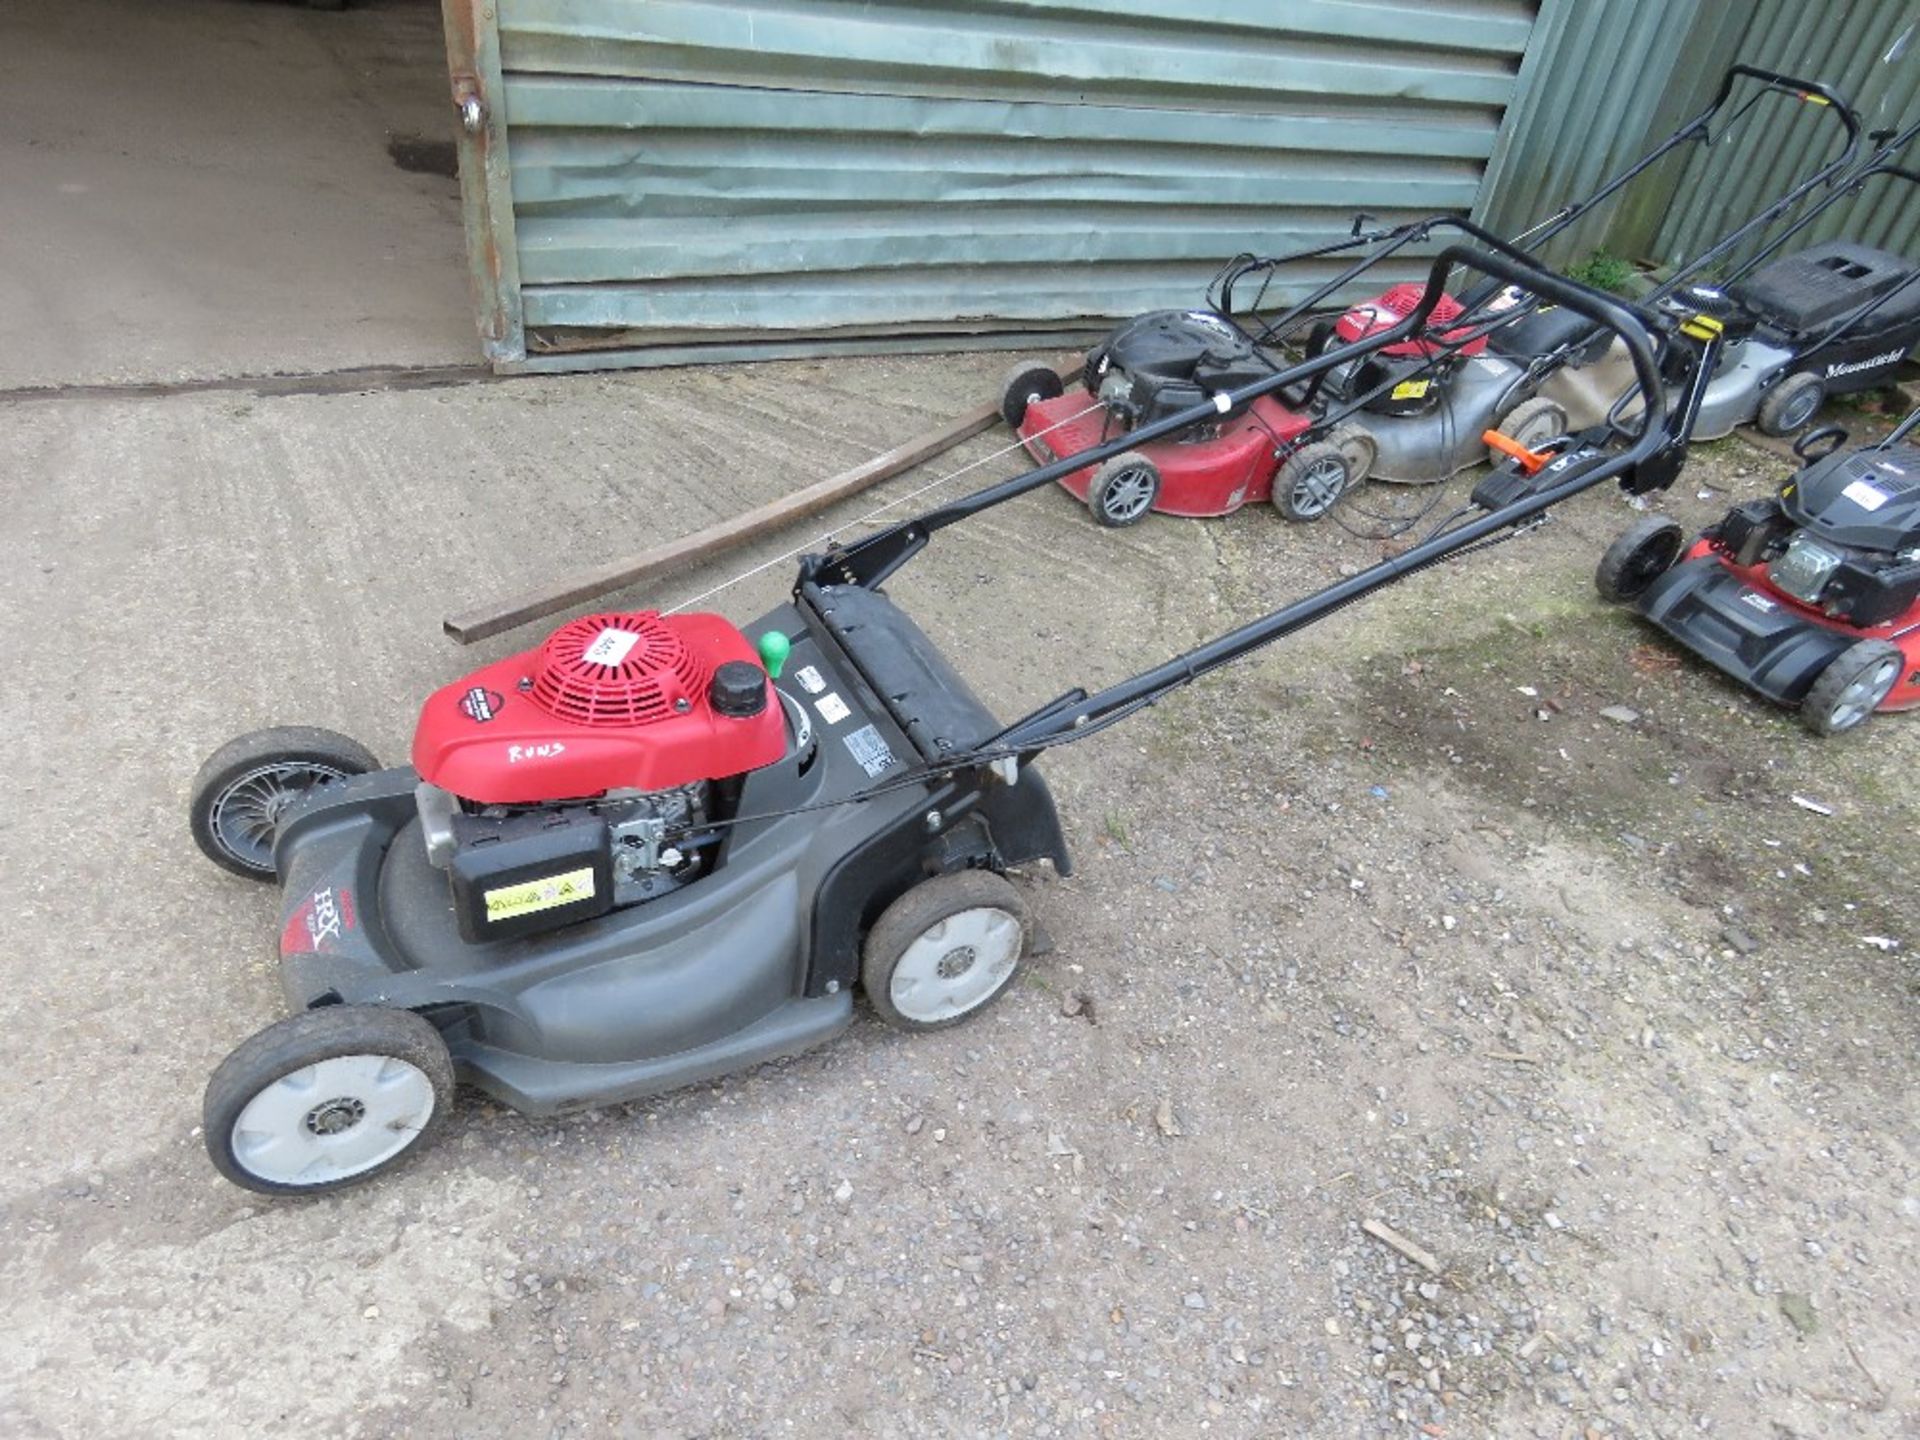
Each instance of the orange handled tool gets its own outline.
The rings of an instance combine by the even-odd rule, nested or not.
[[[1502,452],[1514,459],[1528,475],[1536,474],[1554,457],[1532,450],[1495,429],[1486,429],[1482,435],[1482,441],[1491,448]]]

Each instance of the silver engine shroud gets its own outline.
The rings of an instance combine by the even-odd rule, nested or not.
[[[1393,416],[1359,412],[1346,422],[1362,426],[1379,448],[1369,475],[1376,478],[1404,483],[1438,483],[1487,458],[1487,447],[1480,437],[1530,394],[1525,373],[1519,366],[1486,353],[1462,362],[1445,398],[1422,416]]]
[[[1723,354],[1706,391],[1691,437],[1697,441],[1721,438],[1755,418],[1764,395],[1794,357],[1793,353],[1753,337],[1730,346]],[[1598,361],[1589,366],[1561,368],[1541,384],[1539,393],[1561,405],[1568,417],[1569,428],[1576,431],[1602,423],[1614,402],[1633,385],[1632,369],[1624,348],[1616,341]],[[1638,398],[1623,407],[1622,419],[1639,414]]]

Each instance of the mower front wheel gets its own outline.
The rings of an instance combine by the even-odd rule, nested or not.
[[[203,853],[216,864],[242,877],[265,880],[274,878],[273,847],[276,822],[287,806],[320,785],[377,770],[380,763],[366,747],[339,733],[315,727],[284,726],[243,734],[214,751],[196,774],[190,789],[189,817],[192,834]]]
[[[1058,398],[1065,390],[1059,375],[1052,366],[1043,361],[1028,359],[1017,363],[1005,378],[1000,392],[999,411],[1009,426],[1017,430],[1023,421],[1028,405],[1034,401]]]
[[[980,1013],[1009,988],[1018,973],[1030,931],[1026,904],[1010,881],[991,871],[974,869],[954,872],[921,882],[889,905],[868,933],[863,950],[861,984],[875,1012],[891,1026],[913,1032],[944,1029]]]
[[[412,1012],[381,1007],[340,1005],[307,1011],[271,1025],[238,1046],[210,1077],[203,1104],[204,1140],[214,1166],[231,1182],[259,1193],[280,1196],[321,1194],[369,1179],[421,1149],[436,1132],[453,1104],[455,1073],[446,1044],[433,1024]]]
[[[1775,387],[1759,407],[1755,421],[1756,427],[1768,436],[1783,437],[1799,430],[1812,421],[1825,399],[1825,385],[1822,376],[1808,372],[1802,372],[1788,377]]]
[[[1153,462],[1140,452],[1128,451],[1109,459],[1096,470],[1089,484],[1087,504],[1097,522],[1109,528],[1120,528],[1138,523],[1149,514],[1160,490],[1161,476]]]
[[[1596,569],[1595,584],[1600,597],[1609,603],[1621,604],[1633,602],[1678,559],[1684,547],[1684,532],[1674,520],[1659,516],[1647,516],[1638,521],[1610,545]]]
[[[1861,640],[1840,653],[1816,678],[1801,706],[1801,721],[1815,734],[1826,738],[1855,729],[1872,714],[1897,684],[1904,669],[1904,654],[1897,646],[1882,640]]]
[[[1378,452],[1372,437],[1357,426],[1337,426],[1325,439],[1297,449],[1281,465],[1273,480],[1272,500],[1283,516],[1292,522],[1309,522],[1325,517],[1348,491],[1368,477]]]

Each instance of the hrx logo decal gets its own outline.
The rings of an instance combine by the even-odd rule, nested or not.
[[[301,902],[289,916],[280,939],[280,950],[283,955],[330,952],[337,950],[345,932],[354,928],[356,919],[351,890],[329,886],[315,891]]]

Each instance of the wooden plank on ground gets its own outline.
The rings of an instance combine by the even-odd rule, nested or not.
[[[632,585],[664,577],[804,519],[945,452],[1001,422],[997,402],[975,408],[857,466],[737,516],[622,559],[582,571],[517,596],[480,605],[443,621],[444,632],[461,644],[471,644]],[[1059,368],[1064,381],[1077,378],[1082,361],[1078,355]]]

